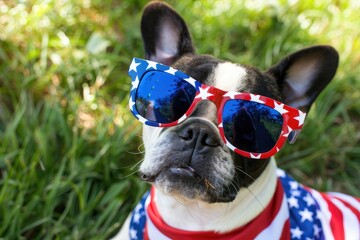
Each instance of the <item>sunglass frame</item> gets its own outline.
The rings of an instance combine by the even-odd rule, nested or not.
[[[291,144],[294,142],[302,127],[306,116],[306,113],[278,101],[265,96],[250,93],[226,91],[210,86],[201,83],[184,73],[169,66],[148,60],[138,58],[134,58],[129,68],[129,72],[128,73],[132,80],[132,87],[130,93],[129,107],[133,115],[141,122],[146,125],[156,127],[170,127],[175,126],[186,120],[191,114],[198,103],[203,100],[208,100],[214,103],[218,110],[217,116],[219,133],[226,146],[236,153],[247,158],[258,159],[266,159],[276,154],[284,144],[288,137]],[[281,133],[274,147],[268,151],[263,153],[248,152],[240,149],[231,144],[226,138],[224,132],[222,115],[224,106],[227,101],[232,99],[238,99],[255,102],[265,105],[275,110],[281,114],[283,118],[283,124]],[[135,106],[137,89],[145,73],[150,71],[154,71],[165,72],[180,78],[189,83],[196,89],[196,95],[191,105],[184,115],[174,122],[168,123],[160,123],[146,119],[140,115]]]

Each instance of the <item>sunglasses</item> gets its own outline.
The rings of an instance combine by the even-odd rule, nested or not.
[[[276,154],[284,144],[287,138],[290,143],[294,142],[302,127],[306,114],[299,110],[267,97],[249,93],[230,92],[200,83],[186,74],[171,67],[158,63],[134,57],[129,69],[129,75],[132,79],[132,85],[129,106],[134,116],[144,124],[156,127],[169,127],[177,125],[186,120],[200,101],[205,100],[213,101],[217,108],[218,128],[222,139],[229,148],[236,153],[247,158],[260,159],[268,158]]]

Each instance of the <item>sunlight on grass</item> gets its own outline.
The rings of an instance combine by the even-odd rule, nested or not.
[[[148,2],[144,0],[115,1],[87,0],[56,1],[52,0],[0,1],[0,236],[9,239],[107,239],[117,231],[133,206],[148,186],[138,181],[136,177],[136,165],[143,157],[140,135],[140,126],[131,115],[127,106],[130,81],[126,73],[132,57],[144,57],[139,27],[141,9]],[[292,173],[296,178],[322,190],[339,190],[360,196],[358,173],[360,169],[360,67],[360,21],[358,17],[360,2],[355,0],[335,2],[329,0],[285,1],[209,1],[171,0],[171,4],[182,14],[188,23],[198,52],[210,54],[236,62],[250,64],[266,69],[289,53],[314,44],[330,44],[339,51],[341,59],[339,68],[335,79],[313,107],[298,141],[293,145],[287,145],[278,157],[279,165]]]

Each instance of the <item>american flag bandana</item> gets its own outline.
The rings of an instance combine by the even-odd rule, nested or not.
[[[186,231],[170,227],[162,220],[156,208],[156,204],[152,200],[155,188],[145,194],[132,213],[129,232],[129,236],[131,240],[232,240],[265,240],[274,239],[287,240],[291,239],[308,240],[312,239],[316,240],[320,239],[333,240],[360,240],[360,199],[339,193],[322,193],[302,185],[297,182],[282,170],[277,169],[278,180],[275,193],[273,198],[261,214],[244,226],[227,233],[218,233],[210,231]]]

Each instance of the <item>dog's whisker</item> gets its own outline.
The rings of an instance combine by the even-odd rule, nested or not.
[[[263,203],[262,203],[252,191],[249,187],[246,187],[246,188],[251,194],[254,198],[259,204],[262,208],[264,211],[265,207]]]
[[[131,173],[125,176],[120,178],[121,179],[125,179],[133,175],[138,173],[139,171],[140,170],[135,170],[137,171],[134,171]]]
[[[254,178],[245,171],[240,168],[241,167],[236,166],[235,169],[238,170],[244,174],[252,180],[255,181],[255,178]]]
[[[134,164],[132,164],[134,165],[129,168],[132,170],[140,165],[144,160],[145,159],[141,159],[141,160]]]
[[[144,145],[145,144],[140,144],[137,149],[139,151],[137,152],[133,152],[127,151],[125,152],[133,155],[138,155],[146,153],[145,152],[145,150],[141,150],[141,149]]]

